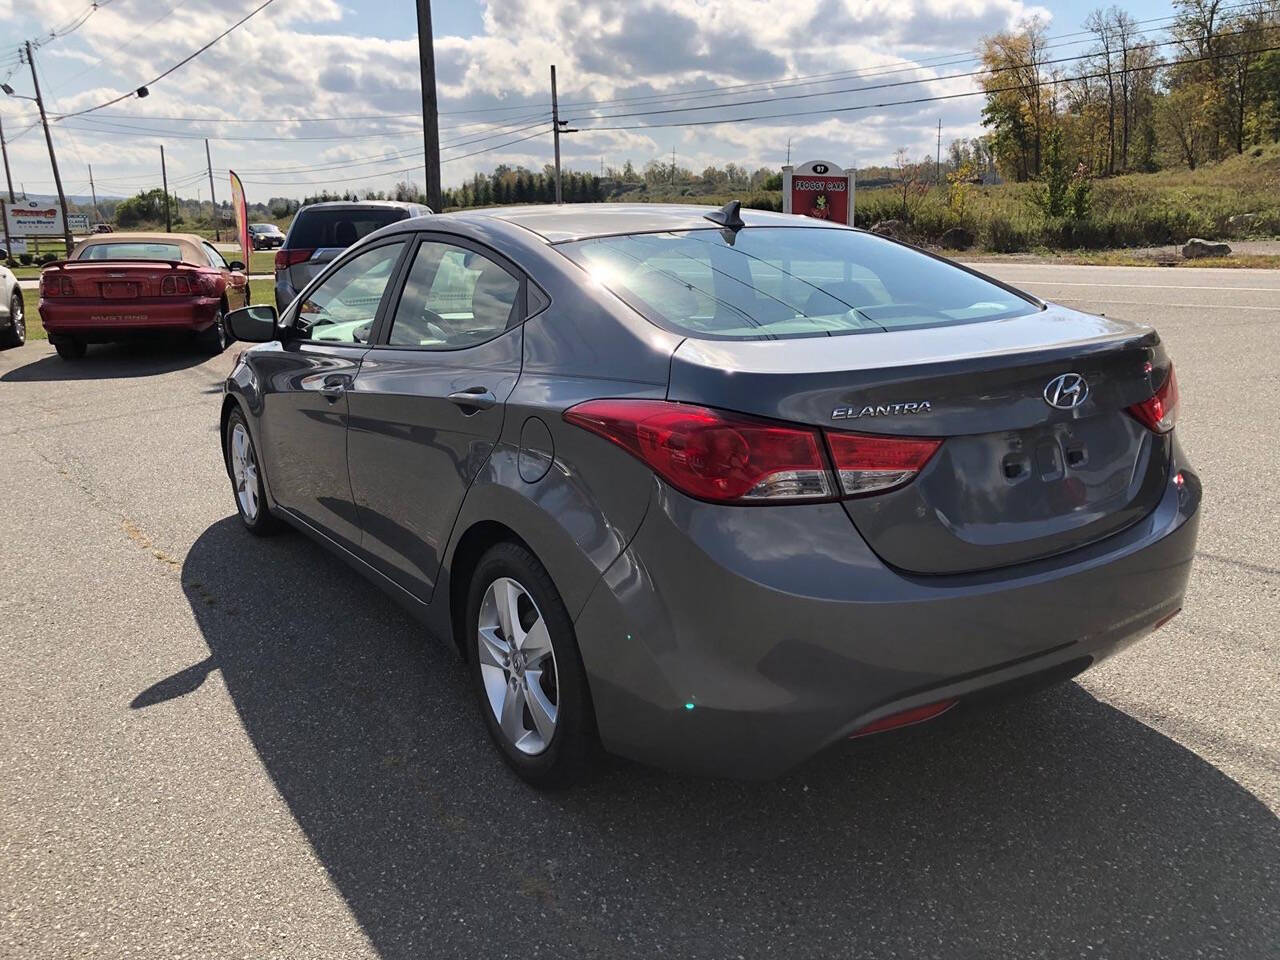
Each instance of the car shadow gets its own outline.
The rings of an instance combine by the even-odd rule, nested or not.
[[[780,781],[760,784],[688,779],[616,760],[584,788],[549,795],[530,790],[505,769],[485,738],[460,662],[446,644],[430,641],[374,587],[297,534],[255,540],[232,517],[208,527],[186,556],[181,580],[211,655],[138,694],[135,709],[182,697],[218,670],[268,774],[380,956],[698,956],[1118,957],[1265,956],[1280,940],[1280,822],[1257,798],[1199,756],[1073,684],[821,756]]]
[[[91,345],[83,358],[67,362],[51,351],[39,359],[8,371],[0,376],[0,382],[41,382],[91,380],[128,379],[165,374],[196,366],[209,359],[209,354],[200,350],[187,339],[178,337],[150,339]]]

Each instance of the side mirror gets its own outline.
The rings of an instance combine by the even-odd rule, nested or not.
[[[277,331],[278,314],[274,305],[254,305],[229,312],[226,316],[226,322],[235,338],[240,341],[256,343],[270,342],[279,338]]]
[[[245,263],[239,260],[231,260],[228,266],[231,271],[245,271],[246,267]]]

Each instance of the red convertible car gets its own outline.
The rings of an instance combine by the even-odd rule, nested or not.
[[[86,344],[120,340],[160,332],[189,331],[209,352],[220,353],[229,341],[224,314],[248,304],[248,282],[243,262],[227,262],[208,240],[189,234],[114,233],[92,236],[78,243],[67,260],[50,263],[41,271],[39,313],[50,341],[63,359],[78,359],[86,353]]]

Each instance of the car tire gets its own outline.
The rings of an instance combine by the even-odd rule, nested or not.
[[[547,570],[527,548],[512,541],[497,544],[481,557],[470,580],[466,616],[466,650],[472,682],[485,727],[507,763],[527,782],[538,788],[563,787],[583,780],[590,771],[598,752],[593,710],[571,618]],[[516,657],[512,658],[506,634],[504,600],[513,598],[515,610]]]
[[[22,346],[25,342],[25,317],[24,302],[20,289],[15,289],[12,294],[9,305],[10,321],[8,328],[0,334],[0,347],[8,348]]]
[[[247,420],[238,406],[229,413],[223,439],[224,458],[238,514],[243,525],[252,534],[264,537],[280,530],[280,522],[270,511],[266,497],[262,471]]]
[[[53,344],[59,357],[68,361],[82,359],[87,351],[87,344],[83,341],[72,338],[60,338]]]
[[[214,356],[219,355],[225,351],[230,341],[225,321],[225,312],[220,306],[211,325],[196,335],[197,342],[201,350]]]

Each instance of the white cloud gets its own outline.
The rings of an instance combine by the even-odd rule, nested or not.
[[[950,80],[824,98],[780,100],[776,96],[820,88],[779,86],[771,97],[763,82],[822,73],[899,69],[926,58],[972,49],[979,36],[1045,9],[1014,0],[792,0],[784,6],[773,0],[487,0],[479,34],[435,37],[444,156],[456,157],[536,131],[516,130],[549,105],[548,66],[557,63],[563,112],[585,128],[771,113],[781,117],[732,125],[584,132],[563,138],[565,162],[584,168],[668,156],[672,145],[694,167],[731,161],[751,166],[780,164],[791,136],[794,160],[817,154],[842,163],[885,162],[900,145],[918,155],[934,143],[938,115],[944,117],[944,139],[974,132],[977,99],[823,115],[800,114],[823,106],[884,101],[967,89],[972,81]],[[140,186],[158,180],[158,144],[166,144],[172,180],[202,188],[203,136],[211,136],[215,167],[236,167],[251,182],[250,194],[301,194],[308,180],[334,187],[386,187],[420,161],[416,155],[371,165],[366,159],[421,151],[417,49],[411,5],[406,5],[399,40],[364,36],[369,11],[327,0],[291,0],[270,7],[173,75],[153,85],[147,100],[129,99],[94,116],[54,125],[68,187],[87,180],[87,162],[104,182]],[[52,110],[66,113],[96,105],[158,74],[240,15],[216,0],[189,0],[149,27],[165,9],[148,0],[116,0],[98,10],[83,28],[38,53]],[[452,184],[503,161],[539,167],[550,158],[549,136],[445,164],[444,181]],[[749,84],[738,98],[768,101],[731,110],[719,99],[684,99],[674,104],[718,108],[644,117],[616,116],[663,105],[638,99],[732,84]],[[0,0],[0,16],[10,10],[25,36],[82,12],[85,0],[48,0],[38,6],[39,23]],[[163,117],[294,118],[403,113],[404,118],[342,122],[171,123]],[[14,163],[47,185],[47,163],[38,129],[14,143]],[[927,67],[861,81],[845,78],[835,88],[934,76],[959,67]],[[510,135],[469,143],[491,132],[479,122],[508,122]],[[346,169],[273,172],[345,161]],[[6,111],[8,130],[22,124]]]

